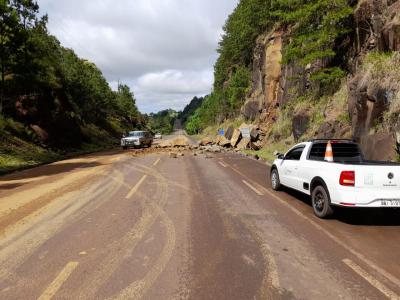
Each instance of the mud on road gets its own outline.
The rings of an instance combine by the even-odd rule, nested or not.
[[[271,191],[268,181],[269,167],[263,163],[230,153],[194,154],[198,151],[189,145],[181,148],[166,148],[154,147],[142,150],[114,151],[90,155],[0,177],[0,299],[255,299],[356,299],[395,299],[399,296],[400,258],[400,224],[396,216],[357,213],[351,218],[347,212],[335,219],[324,221],[315,218],[306,198],[288,191],[277,193]],[[170,152],[183,154],[171,159]]]

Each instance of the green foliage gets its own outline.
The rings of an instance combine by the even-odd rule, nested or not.
[[[238,67],[233,74],[229,81],[228,86],[225,91],[227,97],[227,101],[228,107],[230,112],[237,113],[239,112],[246,94],[248,91],[250,84],[250,73],[248,69],[243,67]]]
[[[171,134],[173,131],[173,127],[176,120],[178,116],[177,112],[171,109],[166,109],[168,110],[164,110],[157,113],[151,113],[148,117],[147,125],[150,131],[154,133],[160,133],[164,135]]]
[[[202,128],[201,123],[201,118],[198,112],[195,113],[190,117],[185,127],[186,131],[189,135],[194,135],[199,133]]]
[[[248,69],[243,67],[237,67],[234,71],[229,81],[223,90],[216,90],[206,97],[202,103],[201,107],[196,110],[188,120],[185,127],[187,132],[190,134],[196,134],[210,125],[222,122],[226,119],[231,119],[238,115],[243,104],[245,95],[248,91],[250,84],[250,73]]]
[[[292,62],[301,66],[305,66],[318,62],[324,65],[322,68],[313,68],[311,80],[312,79],[323,84],[328,84],[344,76],[344,72],[337,66],[332,65],[337,54],[335,47],[336,42],[351,31],[351,18],[353,13],[353,9],[347,0],[337,0],[333,1],[325,0],[298,0],[294,1],[286,0],[276,0],[273,14],[279,19],[281,23],[290,29],[291,35],[291,39],[284,52],[284,63]]]
[[[200,108],[190,117],[186,127],[187,131],[196,133],[208,126],[222,121],[227,118],[235,118],[239,113],[251,83],[250,69],[253,61],[253,55],[257,37],[266,32],[275,29],[284,29],[288,43],[284,46],[283,63],[306,67],[312,81],[311,94],[320,96],[326,94],[332,94],[346,73],[343,69],[344,61],[343,50],[348,48],[348,42],[345,38],[352,29],[354,1],[344,0],[331,1],[327,0],[240,0],[236,8],[225,23],[223,36],[218,48],[219,56],[214,68],[214,90],[211,95],[207,97]],[[289,132],[289,125],[283,118],[280,123],[283,135],[287,136]],[[302,77],[307,74],[298,74]],[[295,96],[299,96],[296,90]]]
[[[202,104],[204,100],[204,98],[203,97],[197,98],[199,97],[194,97],[190,102],[189,104],[185,106],[184,110],[179,114],[179,119],[181,120],[182,124],[186,124],[188,120]]]
[[[248,67],[252,61],[253,50],[255,46],[257,36],[264,31],[273,26],[276,18],[271,15],[272,10],[273,0],[241,0],[235,10],[229,17],[224,27],[224,34],[220,43],[218,51],[220,55],[215,66],[215,78],[214,89],[222,89],[225,82],[229,80],[229,75],[233,67],[238,65]]]
[[[0,113],[7,119],[14,119],[18,116],[27,129],[30,124],[37,124],[49,133],[49,146],[64,148],[80,147],[86,138],[82,128],[91,124],[102,130],[106,130],[110,135],[119,136],[124,131],[143,126],[143,117],[138,111],[134,96],[127,85],[120,84],[117,91],[112,91],[107,81],[101,72],[93,63],[79,58],[72,50],[62,47],[57,39],[49,34],[47,28],[47,16],[39,17],[39,8],[35,0],[0,0],[0,72],[1,76],[0,87]],[[21,111],[25,112],[21,118]]]

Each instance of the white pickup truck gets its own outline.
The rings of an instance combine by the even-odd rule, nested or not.
[[[271,169],[271,185],[274,190],[279,190],[282,185],[299,191],[311,196],[314,213],[321,218],[325,218],[333,213],[333,206],[356,207],[400,207],[400,164],[396,163],[364,160],[360,147],[354,142],[347,140],[333,140],[314,140],[298,144],[292,148],[284,155],[278,153],[278,157],[274,162]],[[328,142],[331,147],[333,154],[333,162],[327,162],[326,153]]]

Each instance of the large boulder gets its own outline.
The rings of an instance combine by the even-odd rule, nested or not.
[[[240,142],[237,144],[236,149],[240,150],[244,150],[249,148],[250,143],[250,139],[248,138],[242,138]]]
[[[251,128],[250,133],[251,139],[252,141],[256,141],[258,140],[260,136],[260,132],[258,128],[254,126],[254,127]]]
[[[380,133],[378,134],[374,134],[363,137],[360,142],[365,158],[369,160],[392,160],[396,158],[396,151],[394,145],[396,145],[396,140],[394,134]]]
[[[242,137],[241,131],[239,129],[235,129],[232,136],[231,143],[232,147],[236,147],[238,143],[239,143]]]
[[[225,138],[229,140],[231,140],[235,129],[233,126],[229,126],[227,130],[225,132]]]
[[[263,143],[261,141],[257,141],[255,142],[251,142],[250,147],[253,150],[259,150],[263,147]]]
[[[204,137],[204,138],[200,140],[199,145],[202,146],[210,145],[214,143],[214,141],[209,137]]]
[[[292,129],[293,135],[296,141],[307,131],[310,119],[309,115],[305,110],[294,115],[292,119]]]
[[[260,103],[262,103],[263,99],[263,95],[258,95],[257,97],[253,95],[252,98],[246,100],[243,106],[242,107],[242,113],[246,118],[251,120],[255,120],[260,113]]]
[[[224,137],[226,136],[218,136],[216,140],[216,144],[222,147],[230,147],[231,145],[231,141],[226,138]]]
[[[384,88],[380,86],[380,83],[372,82],[372,79],[370,73],[361,73],[356,76],[349,82],[348,87],[349,96],[348,101],[348,107],[349,113],[352,118],[353,132],[353,137],[358,141],[360,141],[362,137],[368,134],[370,129],[374,124],[375,120],[382,118],[384,113],[388,108],[390,102],[388,98],[389,94]]]
[[[158,146],[158,147],[163,148],[178,148],[189,147],[189,143],[187,138],[182,136],[171,140],[162,141]]]

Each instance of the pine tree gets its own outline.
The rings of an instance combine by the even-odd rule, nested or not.
[[[281,20],[282,24],[290,30],[290,42],[284,51],[284,63],[291,62],[298,65],[303,66],[320,62],[321,68],[316,68],[312,75],[312,79],[327,83],[343,76],[344,72],[336,65],[330,64],[337,54],[334,48],[335,42],[350,31],[349,24],[349,20],[353,14],[353,9],[347,0],[316,0],[312,1],[304,0],[275,0],[275,11],[272,13]]]

